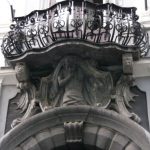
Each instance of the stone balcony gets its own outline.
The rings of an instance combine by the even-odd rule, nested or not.
[[[115,49],[119,50],[119,53],[127,53],[125,52],[133,53],[133,58],[137,59],[146,55],[149,49],[148,36],[144,29],[138,21],[138,17],[136,14],[136,8],[133,7],[129,8],[123,8],[113,4],[99,4],[81,0],[63,1],[56,4],[47,9],[43,10],[36,10],[25,16],[19,17],[14,18],[12,25],[10,26],[10,30],[4,37],[2,45],[2,51],[5,57],[9,60],[13,62],[18,60],[23,59],[32,53],[36,54],[45,52],[49,48],[51,52],[55,47],[60,55],[62,49],[74,49],[67,53],[75,53],[71,51],[77,51],[78,48],[80,53],[82,53],[80,50],[86,49],[89,47],[93,48],[95,46],[98,51],[103,50],[107,55],[114,51],[115,51],[114,55],[116,55]]]

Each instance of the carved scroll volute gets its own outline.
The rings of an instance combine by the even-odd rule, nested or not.
[[[133,82],[133,75],[132,77],[133,71],[133,59],[132,54],[127,53],[122,55],[122,62],[123,72],[120,78],[117,82],[115,89],[116,89],[115,99],[115,103],[117,103],[114,105],[117,112],[129,118],[130,118],[139,123],[141,122],[141,118],[137,115],[136,114],[129,111],[129,107],[130,109],[132,108],[130,104],[130,102],[134,101],[135,94],[131,92],[130,87],[132,86]]]
[[[120,75],[120,78],[116,82],[116,84],[113,83],[113,78],[111,72],[109,69],[106,71],[98,69],[97,62],[89,60],[84,60],[79,57],[70,55],[65,57],[61,59],[57,66],[52,73],[47,76],[42,77],[39,83],[39,87],[35,87],[30,78],[28,66],[23,62],[17,63],[15,69],[16,73],[16,77],[19,83],[17,88],[20,88],[22,93],[20,99],[18,103],[18,108],[22,109],[23,113],[25,113],[23,117],[19,119],[20,122],[31,116],[36,114],[37,110],[38,109],[43,112],[53,108],[58,107],[74,105],[89,105],[107,109],[112,109],[116,111],[122,115],[132,119],[136,121],[136,122],[140,122],[140,118],[135,114],[130,112],[129,107],[131,110],[130,102],[134,100],[134,94],[130,90],[133,81],[132,74],[133,70],[132,66],[133,62],[132,55],[128,54],[123,54],[122,59],[123,71]],[[71,132],[78,127],[82,127],[82,123],[75,122],[77,123],[65,123],[64,126],[66,130],[67,136],[66,138],[67,142],[74,140],[70,136]],[[75,141],[80,141],[80,135],[76,135]],[[114,93],[111,92],[114,91]]]
[[[29,117],[33,115],[34,115],[39,112],[38,100],[36,98],[36,90],[35,86],[31,83],[30,79],[29,70],[27,66],[24,62],[18,62],[15,67],[16,77],[18,81],[19,82],[17,86],[20,90],[20,97],[18,102],[17,103],[17,109],[20,109],[23,116],[14,120],[13,121],[11,125],[12,128],[18,124],[22,122],[28,118]]]

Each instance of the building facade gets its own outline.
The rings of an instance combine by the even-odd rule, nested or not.
[[[0,89],[1,93],[0,104],[0,117],[1,121],[0,126],[0,149],[5,150],[20,150],[79,149],[92,149],[131,150],[149,150],[150,144],[149,124],[150,116],[150,95],[149,90],[150,86],[149,82],[150,78],[149,66],[150,62],[149,57],[149,38],[147,33],[149,29],[148,21],[143,19],[139,20],[146,25],[146,29],[138,20],[138,16],[134,7],[122,7],[118,5],[125,5],[125,1],[109,1],[109,3],[90,0],[86,1],[82,0],[74,1],[60,0],[43,2],[39,0],[36,6],[41,10],[36,10],[24,16],[14,17],[10,29],[3,38],[2,45],[2,51],[11,68],[5,67],[1,69],[0,78]],[[149,9],[145,2],[145,8]]]

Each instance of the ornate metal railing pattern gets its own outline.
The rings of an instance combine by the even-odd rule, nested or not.
[[[129,8],[123,8],[110,3],[99,5],[88,2],[74,1],[73,0],[59,3],[45,10],[34,11],[28,15],[23,17],[14,18],[14,23],[10,26],[11,30],[5,36],[3,40],[2,47],[2,51],[6,58],[12,58],[15,56],[19,56],[30,50],[39,49],[46,47],[50,45],[56,41],[66,39],[79,39],[88,41],[99,44],[104,43],[112,42],[126,47],[131,46],[139,47],[139,49],[141,52],[141,56],[145,56],[147,53],[149,48],[148,37],[141,25],[138,21],[138,17],[136,14],[136,8],[133,7]]]

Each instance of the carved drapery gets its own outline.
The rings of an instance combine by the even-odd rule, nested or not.
[[[50,137],[57,140],[54,144],[56,148],[61,148],[59,144],[64,141],[63,146],[67,146],[71,149],[79,149],[72,147],[77,144],[83,150],[80,146],[84,144],[84,146],[88,145],[92,148],[109,149],[136,149],[145,148],[149,147],[149,134],[136,123],[141,123],[141,118],[132,111],[131,102],[134,102],[135,94],[131,92],[132,83],[134,79],[132,75],[133,71],[133,61],[138,60],[147,54],[149,49],[148,42],[148,36],[143,29],[138,21],[138,17],[136,14],[136,8],[122,8],[113,4],[104,4],[92,3],[88,1],[63,1],[54,5],[47,9],[39,11],[34,11],[28,15],[23,17],[14,18],[14,24],[11,25],[11,31],[4,37],[2,45],[2,51],[5,56],[15,68],[17,78],[19,82],[17,86],[20,90],[19,99],[17,103],[18,109],[21,109],[22,117],[14,119],[11,125],[13,127],[18,126],[11,131],[0,141],[0,145],[4,150],[11,149],[33,149],[52,149],[53,143],[43,144],[48,148],[40,148],[39,144],[46,141],[49,137],[45,135],[40,137],[45,139],[41,139],[37,145],[34,137],[38,132],[48,128],[52,133]],[[84,134],[96,136],[94,144],[90,144],[92,137],[84,136]],[[103,140],[107,140],[112,139],[110,144],[105,145]],[[24,136],[20,135],[25,131],[31,131]],[[102,142],[101,147],[95,142]],[[143,139],[141,141],[139,135],[142,135]],[[132,130],[134,135],[130,135]],[[14,136],[15,140],[10,138]],[[119,140],[121,136],[123,140]],[[102,141],[100,140],[102,134]]]
[[[55,107],[86,105],[94,106],[96,107],[108,109],[118,112],[122,115],[132,119],[139,123],[141,120],[135,113],[129,112],[128,108],[131,108],[130,102],[134,101],[134,95],[130,90],[133,81],[132,76],[132,56],[128,57],[128,55],[123,56],[123,69],[119,76],[117,80],[113,77],[112,70],[108,67],[101,67],[97,61],[92,59],[82,59],[81,57],[73,55],[67,55],[59,61],[57,65],[49,75],[44,77],[39,77],[38,86],[34,85],[30,78],[29,71],[25,63],[18,63],[16,66],[16,75],[19,82],[19,87],[22,91],[22,95],[18,104],[18,108],[22,109],[24,116],[20,118],[13,121],[12,126],[14,126],[19,123],[23,121],[29,117],[41,111],[43,112],[49,109],[53,109]],[[113,71],[113,72],[117,72],[117,69]]]

